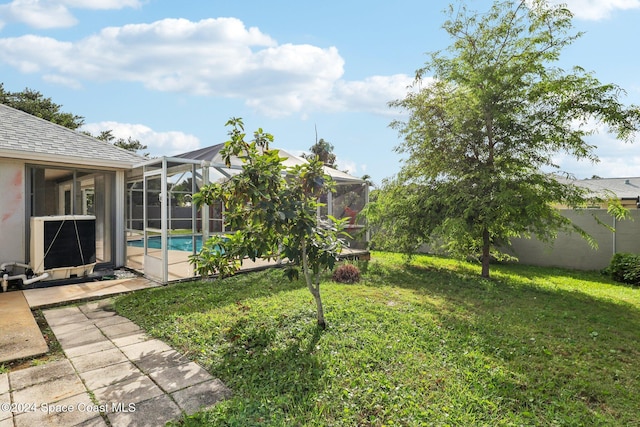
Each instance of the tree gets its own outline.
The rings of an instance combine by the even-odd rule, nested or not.
[[[277,150],[270,149],[269,145],[273,140],[273,136],[259,129],[251,142],[245,142],[244,124],[240,118],[232,118],[226,123],[233,128],[229,133],[230,139],[220,153],[229,167],[233,156],[240,158],[243,164],[242,171],[222,183],[215,183],[203,186],[192,198],[196,206],[211,205],[221,200],[225,208],[225,224],[228,229],[236,230],[233,234],[212,237],[204,244],[201,252],[189,258],[200,275],[217,274],[222,278],[236,272],[245,258],[279,259],[283,256],[288,262],[285,273],[289,279],[297,278],[301,267],[306,284],[316,303],[318,325],[323,329],[326,325],[320,290],[320,278],[324,269],[332,269],[342,248],[346,245],[343,231],[346,221],[329,216],[325,221],[318,218],[319,197],[333,189],[333,183],[330,177],[323,172],[323,163],[314,157],[307,164],[286,168]]]
[[[130,151],[135,152],[147,149],[147,146],[141,143],[140,141],[129,136],[126,140],[123,138],[117,138],[112,134],[113,130],[102,130],[99,135],[94,137],[97,139],[108,142],[112,144],[117,147]],[[148,158],[148,153],[145,153],[144,156]],[[89,132],[88,135],[92,136]]]
[[[321,138],[320,140],[317,140],[315,144],[310,147],[310,154],[303,154],[302,157],[310,161],[317,157],[324,165],[332,168],[336,170],[336,156],[333,152],[334,146],[330,143]]]
[[[408,120],[391,123],[404,141],[396,148],[406,159],[397,178],[386,182],[370,219],[378,224],[408,223],[406,232],[397,227],[392,232],[408,241],[411,233],[435,245],[441,242],[449,253],[480,256],[483,276],[489,277],[489,262],[492,256],[500,256],[500,247],[516,236],[530,237],[533,233],[542,240],[550,241],[562,230],[576,230],[589,240],[588,235],[560,214],[554,203],[576,208],[585,205],[587,195],[585,191],[543,170],[559,170],[553,159],[557,153],[565,153],[579,160],[598,161],[594,148],[585,138],[594,132],[585,125],[592,121],[603,123],[621,139],[630,141],[640,126],[640,111],[636,106],[626,107],[618,100],[623,90],[614,84],[602,84],[591,74],[576,66],[569,73],[553,65],[559,59],[561,51],[581,35],[571,33],[571,14],[564,6],[552,6],[543,0],[511,0],[495,3],[487,14],[470,13],[464,6],[449,8],[449,17],[443,27],[453,40],[447,51],[433,52],[425,66],[417,71],[415,88],[406,97],[389,105],[408,111]]]
[[[70,113],[61,112],[62,106],[53,102],[51,98],[47,98],[39,92],[26,88],[21,92],[9,92],[5,91],[3,84],[0,82],[0,103],[7,105],[14,108],[49,121],[74,130],[80,127],[84,122],[84,118]]]

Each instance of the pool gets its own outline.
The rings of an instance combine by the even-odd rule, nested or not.
[[[193,250],[193,240],[195,237],[196,252],[200,251],[202,247],[202,236],[189,236],[168,236],[168,250],[174,250],[192,252]],[[150,236],[148,239],[148,247],[152,249],[161,249],[161,236]],[[143,238],[138,240],[132,240],[127,242],[127,246],[138,247],[144,247]]]

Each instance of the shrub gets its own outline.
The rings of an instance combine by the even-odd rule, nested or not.
[[[640,255],[628,253],[616,253],[612,258],[609,266],[606,271],[614,280],[635,285],[640,285]]]
[[[343,264],[338,267],[334,272],[332,277],[335,282],[352,284],[360,281],[360,271],[356,265],[350,264]]]

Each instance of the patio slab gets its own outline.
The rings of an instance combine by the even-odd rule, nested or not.
[[[34,318],[23,292],[17,292],[8,292],[0,294],[0,362],[13,360],[35,356],[48,352],[48,347]]]
[[[65,302],[104,297],[111,295],[135,291],[152,287],[163,286],[146,278],[133,278],[75,284],[45,288],[24,290],[24,294],[31,308],[37,308],[55,305]]]

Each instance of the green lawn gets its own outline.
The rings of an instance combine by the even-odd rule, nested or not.
[[[279,269],[243,275],[219,282],[192,282],[139,292],[117,300],[117,310],[197,361],[234,390],[234,397],[211,410],[180,421],[187,425],[453,425],[640,425],[640,289],[615,283],[599,274],[511,265],[493,265],[492,280],[479,278],[479,266],[435,257],[419,256],[407,267],[399,254],[375,253],[362,282],[357,285],[336,285],[327,277],[322,289],[328,327],[324,332],[315,327],[314,300],[302,282],[288,283]]]

